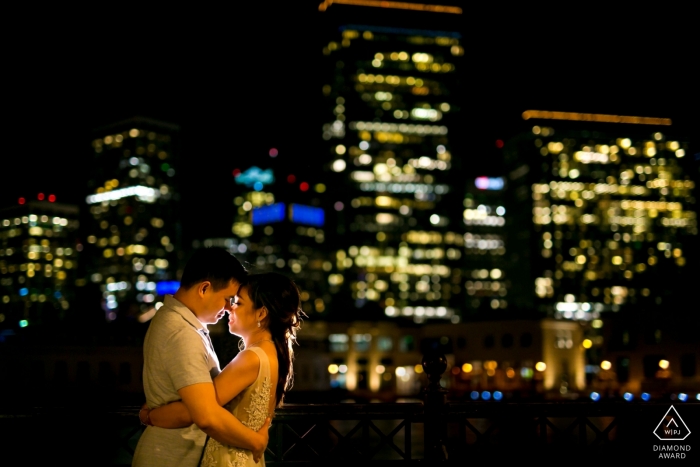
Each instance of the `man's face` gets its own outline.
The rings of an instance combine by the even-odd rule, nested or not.
[[[227,311],[231,311],[233,301],[239,288],[239,283],[233,279],[226,287],[216,291],[210,284],[205,290],[202,299],[202,304],[201,313],[198,313],[198,319],[204,324],[215,324],[224,316]]]

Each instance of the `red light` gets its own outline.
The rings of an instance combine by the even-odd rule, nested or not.
[[[45,196],[43,193],[39,193],[37,197],[39,201],[40,200],[44,200]]]
[[[275,148],[271,148],[269,152],[269,156],[273,158],[277,156],[278,154],[278,150]]]
[[[309,184],[306,182],[301,182],[300,185],[300,190],[304,192],[308,191],[309,187]]]
[[[488,189],[489,183],[488,177],[482,176],[475,178],[475,185],[478,189],[483,190],[484,190]]]
[[[26,201],[24,197],[20,197],[18,200],[18,203],[21,205],[25,204]]]
[[[294,183],[296,179],[296,178],[293,174],[289,174],[287,178],[288,183]]]
[[[497,141],[496,139],[496,144],[495,142],[497,148],[503,148],[504,144],[503,140],[498,139]]]
[[[238,169],[234,169],[232,173],[234,177],[236,177],[240,175],[241,171]]]
[[[49,202],[55,202],[56,200],[56,196],[52,194],[50,194],[48,198]]]

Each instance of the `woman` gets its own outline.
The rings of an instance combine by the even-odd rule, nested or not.
[[[222,371],[214,380],[218,400],[221,405],[226,407],[246,426],[255,431],[259,430],[265,421],[282,402],[286,391],[292,386],[293,372],[293,345],[304,314],[301,310],[299,290],[294,282],[285,276],[277,273],[251,274],[238,290],[232,310],[229,315],[229,332],[242,338],[239,342],[240,352]],[[257,465],[250,451],[235,447],[222,445],[210,437],[205,447],[200,465],[204,467],[243,466],[264,465],[264,456]],[[192,425],[192,420],[186,406],[181,402],[175,402],[149,411],[148,415],[153,425],[165,428],[178,428]]]

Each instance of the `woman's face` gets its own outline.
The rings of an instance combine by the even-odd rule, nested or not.
[[[257,329],[257,311],[254,307],[253,303],[249,296],[247,288],[241,288],[238,292],[234,299],[234,304],[229,314],[229,332],[238,336],[243,336],[248,335]]]

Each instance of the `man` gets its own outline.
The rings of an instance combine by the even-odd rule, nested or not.
[[[198,465],[207,435],[226,445],[238,446],[252,451],[255,459],[259,459],[267,444],[269,419],[257,433],[246,427],[227,410],[218,405],[213,380],[220,371],[219,363],[207,330],[207,325],[217,323],[231,307],[240,283],[247,273],[239,261],[223,248],[203,248],[196,251],[185,266],[179,288],[173,296],[166,296],[163,305],[156,313],[145,336],[143,380],[147,406],[153,408],[181,399],[191,414],[194,424],[187,428],[167,429],[152,426],[147,418],[140,421],[148,425],[137,443],[132,467],[168,466],[193,467]]]

